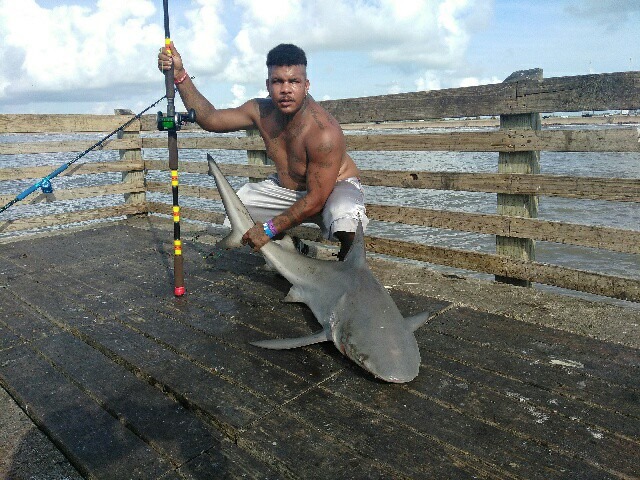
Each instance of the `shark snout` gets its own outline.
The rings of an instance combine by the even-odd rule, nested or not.
[[[378,378],[387,382],[398,383],[406,383],[416,378],[419,372],[420,362],[420,355],[418,346],[412,332],[397,331],[390,335],[382,335],[375,338],[368,336],[367,341],[348,342],[344,346],[344,353],[355,362]]]
[[[364,361],[364,368],[371,372],[376,377],[387,382],[396,383],[403,383],[410,382],[418,376],[420,363],[420,358],[418,353],[417,359],[414,355],[407,355],[407,352],[403,352],[395,357],[382,362],[368,361]]]

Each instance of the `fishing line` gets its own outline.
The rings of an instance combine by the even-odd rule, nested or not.
[[[142,115],[166,98],[166,94],[139,113],[123,124],[93,145],[78,155],[73,159],[67,162],[19,194],[12,200],[0,208],[0,214],[16,203],[23,200],[37,189],[41,188],[43,193],[52,193],[53,189],[50,181],[88,153],[101,146],[111,137],[126,128],[136,120],[140,119]]]

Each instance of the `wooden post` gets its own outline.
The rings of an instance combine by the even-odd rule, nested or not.
[[[510,152],[499,152],[498,173],[536,174],[540,173],[540,155],[539,151]],[[538,218],[538,197],[534,195],[497,194],[497,214],[502,215],[531,218]],[[533,239],[500,236],[496,236],[496,253],[519,259],[535,261],[535,243]],[[528,114],[500,115],[500,129],[524,129],[541,130],[541,120],[540,113],[526,113]],[[515,72],[503,82],[517,82],[523,80],[543,80],[542,68]],[[522,286],[531,287],[531,281],[500,276],[495,276],[496,281]]]
[[[262,150],[247,150],[248,165],[274,165],[273,161],[268,158],[266,152]],[[247,129],[246,132],[247,137],[257,136],[261,135],[257,129]],[[249,178],[249,182],[257,182],[263,180],[258,178]]]
[[[130,171],[122,173],[122,183],[137,183],[141,181],[146,184],[145,173],[143,169],[138,171]],[[130,150],[119,150],[119,156],[120,160],[135,161],[142,163],[142,159],[141,148]],[[128,193],[124,194],[125,202],[127,204],[138,204],[146,202],[146,191],[135,193]],[[117,138],[120,139],[135,137],[139,137],[140,132],[125,132],[123,129],[117,132]],[[135,115],[130,109],[115,109],[114,113],[117,115]],[[148,211],[143,214],[146,215]]]

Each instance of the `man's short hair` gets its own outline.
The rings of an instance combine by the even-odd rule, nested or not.
[[[266,62],[266,67],[279,66],[283,66],[302,65],[307,66],[307,61],[305,53],[302,49],[292,44],[280,44],[268,52]]]

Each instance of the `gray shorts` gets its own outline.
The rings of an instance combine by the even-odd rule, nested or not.
[[[365,229],[369,221],[366,215],[364,200],[364,193],[358,178],[352,177],[345,180],[338,181],[328,198],[322,211],[318,214],[308,219],[303,223],[315,223],[320,227],[324,237],[330,240],[338,240],[332,237],[335,231],[356,232],[358,220],[362,221],[363,229]],[[306,191],[296,191],[287,189],[280,186],[275,173],[263,181],[256,183],[248,183],[239,189],[237,194],[248,210],[255,223],[262,223],[281,213],[292,205],[296,201],[306,195]]]

